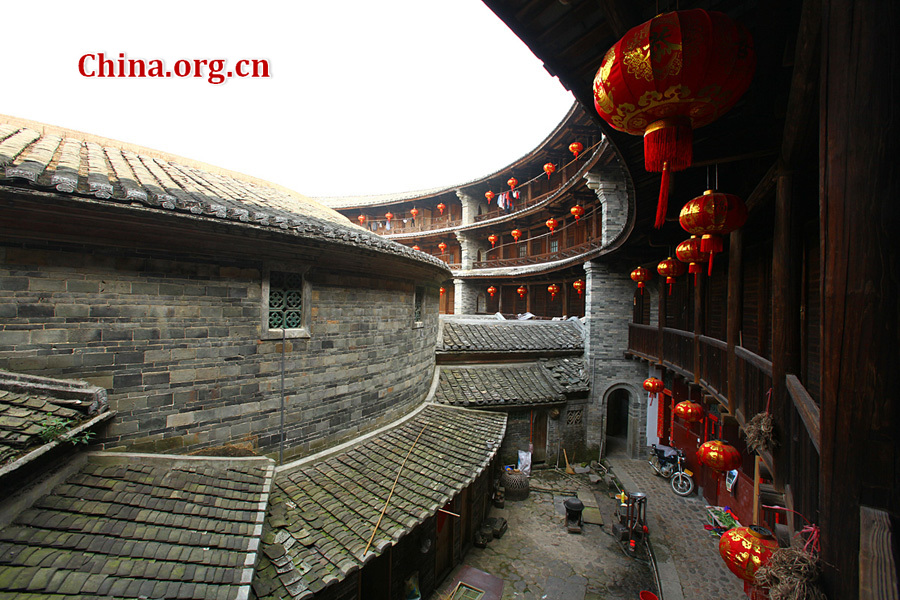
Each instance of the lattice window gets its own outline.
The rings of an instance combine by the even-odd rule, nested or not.
[[[414,321],[418,323],[422,321],[422,311],[424,295],[424,287],[416,287],[415,290],[414,313]]]
[[[527,257],[528,253],[527,248],[527,243],[523,243],[518,246],[518,257],[521,258]]]
[[[554,239],[555,240],[550,240],[550,247],[549,252],[553,253],[558,252],[559,248],[559,241]]]
[[[567,425],[577,425],[582,422],[583,412],[582,408],[575,410],[571,410],[567,412]]]
[[[268,328],[273,329],[298,329],[302,327],[303,283],[303,278],[301,274],[272,271],[270,275],[270,280],[268,302]]]

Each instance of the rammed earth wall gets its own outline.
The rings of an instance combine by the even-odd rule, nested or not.
[[[414,324],[414,281],[329,271],[322,265],[265,265],[252,262],[216,261],[170,255],[45,245],[34,247],[0,247],[0,369],[65,378],[82,379],[109,390],[110,408],[119,412],[109,428],[103,447],[158,451],[186,451],[247,440],[266,453],[277,452],[280,438],[282,361],[284,365],[285,459],[350,438],[396,418],[423,400],[432,380],[437,324],[437,288],[426,284],[421,326]],[[289,270],[307,266],[309,338],[262,340],[260,334],[262,282],[265,267]]]

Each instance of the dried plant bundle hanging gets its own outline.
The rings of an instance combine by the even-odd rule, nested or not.
[[[819,557],[799,547],[780,548],[773,553],[769,561],[756,572],[756,584],[768,589],[768,596],[770,600],[827,600],[826,596],[818,586],[817,581],[821,573]]]
[[[774,436],[774,420],[769,411],[773,391],[770,387],[766,395],[767,399],[765,411],[755,414],[743,429],[746,436],[746,445],[750,451],[759,454],[763,451],[770,451],[775,447],[776,443]]]
[[[774,448],[776,444],[774,437],[774,420],[769,412],[760,412],[753,416],[743,429],[746,436],[746,444],[748,449],[758,454],[763,451],[768,451]]]

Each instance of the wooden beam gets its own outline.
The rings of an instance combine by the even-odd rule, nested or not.
[[[621,38],[632,28],[638,25],[642,22],[640,14],[636,6],[636,3],[630,0],[601,0],[600,3],[610,27],[613,33],[616,38]]]
[[[860,506],[860,513],[859,599],[864,600],[899,600],[898,588],[897,566],[894,555],[890,517],[887,512],[864,506]]]
[[[796,376],[789,373],[786,377],[786,382],[787,390],[805,426],[810,439],[818,452],[820,452],[820,416],[819,407]]]
[[[737,368],[735,348],[738,345],[742,322],[742,279],[743,230],[739,229],[730,234],[729,243],[726,330],[727,352],[727,392],[729,412],[733,413],[738,408],[746,408],[736,406],[737,388]]]
[[[778,171],[778,164],[776,161],[768,170],[748,197],[745,203],[750,213],[771,193],[774,188],[775,184],[776,175]]]
[[[796,167],[805,147],[815,130],[814,110],[819,89],[818,85],[821,23],[821,0],[804,0],[795,49],[794,65],[782,140],[781,156],[784,164],[791,168]]]

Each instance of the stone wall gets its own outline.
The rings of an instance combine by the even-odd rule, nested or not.
[[[585,355],[592,373],[590,405],[587,410],[587,442],[589,446],[599,448],[605,438],[606,402],[609,392],[616,388],[628,389],[629,395],[628,452],[633,458],[642,455],[642,448],[647,445],[645,428],[647,404],[641,385],[646,376],[646,366],[637,361],[626,359],[624,354],[628,346],[628,326],[631,321],[634,287],[628,272],[614,269],[604,262],[596,260],[585,263],[586,279],[586,321],[587,329]]]
[[[305,265],[266,265],[251,261],[202,260],[170,255],[43,245],[38,247],[0,247],[0,369],[85,381],[109,390],[110,408],[118,412],[103,447],[150,451],[186,451],[245,440],[267,453],[277,452],[280,440],[282,363],[284,367],[285,459],[346,440],[406,413],[425,397],[432,378],[436,337],[438,289],[427,285],[421,327],[414,324],[414,282],[328,271],[314,264],[306,276],[309,338],[261,340],[261,293],[264,268],[301,268]]]

